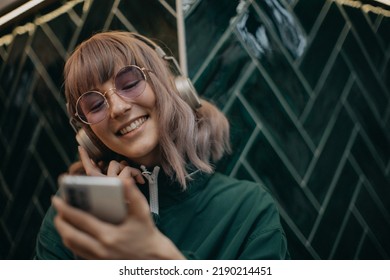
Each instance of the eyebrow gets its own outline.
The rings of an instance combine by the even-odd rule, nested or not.
[[[91,88],[87,91],[85,92],[92,91],[96,91],[102,93],[103,95],[109,90],[113,88],[114,87],[111,87],[107,90],[102,90],[102,89],[95,86],[92,88]],[[115,81],[116,73],[115,75],[103,83],[103,84],[106,83],[111,80],[114,86],[115,89]]]

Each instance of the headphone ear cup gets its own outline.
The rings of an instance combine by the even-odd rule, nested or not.
[[[178,91],[182,99],[194,110],[196,110],[201,107],[201,103],[196,90],[189,79],[189,78],[182,76],[176,76],[175,79],[175,84]]]
[[[83,147],[87,152],[91,159],[95,161],[97,161],[101,160],[110,153],[110,150],[91,132],[86,129],[82,128],[80,129],[79,129],[76,135],[76,139],[79,145]]]

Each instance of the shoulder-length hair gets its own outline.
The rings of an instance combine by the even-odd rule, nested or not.
[[[134,65],[148,69],[148,82],[154,91],[156,98],[156,107],[160,131],[160,151],[162,156],[161,167],[167,175],[176,180],[185,188],[187,179],[190,179],[188,165],[207,173],[212,173],[214,169],[213,163],[219,160],[225,153],[230,151],[229,136],[229,125],[225,116],[212,104],[202,99],[202,107],[195,111],[181,98],[174,84],[174,77],[166,60],[162,59],[150,45],[145,43],[144,40],[155,44],[144,36],[142,40],[138,39],[140,35],[129,32],[110,31],[96,34],[89,39],[80,44],[67,60],[64,70],[65,86],[65,93],[68,104],[68,109],[70,116],[74,116],[76,102],[79,96],[92,88],[109,80],[114,74],[115,69],[119,66]],[[89,125],[79,123],[91,133]]]

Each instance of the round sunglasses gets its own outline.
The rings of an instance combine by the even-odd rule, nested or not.
[[[115,76],[114,81],[114,88],[109,89],[103,93],[94,90],[83,93],[78,99],[76,103],[76,111],[75,115],[84,123],[89,125],[98,123],[107,118],[109,106],[106,96],[108,92],[112,91],[126,100],[132,100],[142,94],[145,90],[147,77],[145,73],[146,69],[135,65],[128,65],[119,70]]]

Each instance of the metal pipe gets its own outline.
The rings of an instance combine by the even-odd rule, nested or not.
[[[183,12],[183,8],[182,1],[180,0],[176,0],[176,13],[177,23],[178,41],[179,57],[180,67],[182,71],[185,76],[188,76],[187,62],[186,45],[185,26],[185,22]]]

